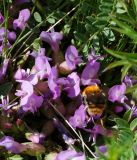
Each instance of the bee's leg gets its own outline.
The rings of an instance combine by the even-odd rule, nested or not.
[[[87,98],[86,94],[83,94],[82,97],[84,105],[87,106],[88,104],[86,98],[87,100]]]
[[[96,124],[92,115],[90,118],[94,125],[95,124]]]
[[[100,120],[100,122],[102,127],[105,128],[104,125],[104,121],[102,117]]]
[[[96,139],[97,137],[95,133],[92,138],[94,143],[96,144]]]

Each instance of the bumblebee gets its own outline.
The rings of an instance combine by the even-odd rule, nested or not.
[[[106,107],[106,96],[102,89],[97,85],[91,85],[86,87],[85,87],[82,93],[83,100],[84,104],[86,107],[87,112],[89,116],[96,117],[100,116],[99,117],[103,114],[103,113]]]

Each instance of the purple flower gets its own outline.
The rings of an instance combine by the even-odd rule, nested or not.
[[[16,39],[16,33],[12,31],[13,32],[8,32],[7,35],[8,40],[11,41],[15,41]]]
[[[12,46],[11,45],[8,40],[6,44],[6,49],[8,49]],[[2,45],[0,47],[0,54],[3,52],[4,44],[3,42]]]
[[[4,59],[4,61],[1,68],[0,69],[0,79],[1,81],[6,74],[9,62],[9,59]]]
[[[95,54],[95,50],[93,49],[91,49],[90,53],[88,55],[88,61],[95,60],[96,62],[96,60],[104,58],[103,56],[97,55]]]
[[[17,92],[18,93],[14,94],[20,97],[22,97],[26,99],[26,97],[32,95],[33,93],[33,86],[30,82],[23,80],[25,81],[21,81],[22,85],[21,83],[21,90],[17,90]]]
[[[133,77],[129,76],[125,76],[124,80],[123,81],[127,86],[132,87],[136,82],[137,84],[137,80],[133,79]]]
[[[31,111],[32,113],[36,112],[38,108],[42,105],[43,100],[42,96],[38,96],[34,93],[33,86],[29,81],[24,81],[26,80],[22,81],[20,82],[22,82],[21,86],[21,90],[17,90],[16,94],[14,94],[18,96],[22,98],[21,99],[20,104],[25,112],[27,111]]]
[[[54,52],[57,53],[59,49],[59,42],[62,40],[63,36],[61,33],[57,32],[50,32],[42,31],[40,35],[40,38],[44,41],[48,43],[49,43],[49,44]]]
[[[126,90],[126,86],[125,83],[120,84],[122,85],[116,85],[109,89],[108,96],[108,100],[112,102],[118,102],[123,103],[125,99],[127,99],[125,95]]]
[[[36,58],[36,57],[41,56],[45,56],[45,48],[41,48],[37,51],[39,52],[34,51],[31,53],[29,54],[32,56]]]
[[[64,151],[62,151],[57,155],[56,160],[68,160],[72,159],[73,160],[73,159],[78,160],[86,160],[86,159],[85,155],[81,152],[77,152],[74,150],[69,150],[71,149]]]
[[[83,85],[92,85],[97,83],[101,83],[100,82],[96,77],[97,77],[97,73],[98,73],[100,67],[100,63],[95,61],[96,60],[93,60],[89,61],[83,71],[81,76],[81,80]]]
[[[22,152],[26,149],[25,146],[15,141],[14,140],[13,138],[9,136],[6,136],[1,139],[0,140],[0,146],[3,146],[4,147],[9,151],[13,153],[17,153],[15,154]]]
[[[39,51],[37,56],[33,54],[33,56],[36,56],[35,59],[35,68],[37,72],[37,75],[40,79],[41,80],[45,78],[49,78],[48,77],[51,71],[51,67],[48,61],[50,59],[44,55],[45,53],[45,49],[43,48],[42,47]]]
[[[30,70],[24,71],[26,70],[22,69],[19,67],[14,76],[14,79],[17,80],[22,80],[26,79],[29,75]]]
[[[12,31],[12,32],[9,31],[3,27],[1,27],[0,30],[0,43],[2,43],[4,39],[5,32],[7,32],[7,39],[10,41],[15,41],[16,37],[16,33]]]
[[[107,149],[106,145],[102,145],[98,147],[99,151],[104,154],[107,152]]]
[[[51,72],[48,78],[48,85],[53,95],[53,99],[55,99],[59,97],[61,93],[61,89],[59,84],[57,84],[58,75],[57,68],[56,67],[52,67]]]
[[[71,70],[72,70],[76,69],[76,65],[77,65],[82,62],[82,59],[81,58],[78,54],[78,52],[76,48],[74,48],[76,47],[72,45],[68,47],[65,54],[65,59],[67,64]]]
[[[1,98],[1,102],[0,107],[1,107],[5,110],[7,110],[14,106],[18,104],[19,103],[15,102],[11,104],[10,104],[9,100],[9,96],[8,95],[5,99],[3,95],[1,95],[0,100]]]
[[[16,81],[22,82],[22,80],[24,80],[29,81],[32,85],[36,85],[38,82],[38,75],[36,74],[30,74],[30,69],[28,69],[25,71],[24,69],[18,68],[18,69],[15,74],[14,77]]]
[[[16,30],[18,28],[22,30],[24,29],[28,20],[30,16],[30,12],[29,9],[24,9],[19,12],[19,16],[17,20],[16,18],[13,22],[13,28]]]
[[[80,79],[76,72],[71,73],[70,75],[68,75],[67,79],[69,83],[69,84],[64,87],[64,90],[68,93],[68,97],[70,97],[70,98],[78,96],[80,92]]]
[[[3,27],[1,27],[0,30],[0,42],[3,42],[5,31],[6,33],[6,29]]]
[[[0,53],[2,53],[4,45],[4,40],[5,32],[7,32],[7,41],[5,46],[6,48],[7,49],[11,47],[11,43],[10,45],[9,41],[13,42],[11,41],[15,41],[16,37],[16,33],[14,32],[10,32],[6,29],[3,27],[1,28],[0,29],[0,46],[1,44],[0,49]]]
[[[41,106],[43,102],[43,97],[41,96],[39,96],[34,93],[33,94],[27,97],[25,97],[27,98],[22,100],[21,98],[21,104],[25,104],[23,105],[22,106],[22,107],[25,112],[30,111],[33,113],[37,111]],[[27,99],[27,103],[26,101]]]
[[[82,104],[75,112],[74,116],[70,117],[69,122],[74,128],[78,127],[79,128],[84,128],[86,125],[86,113],[85,106]]]

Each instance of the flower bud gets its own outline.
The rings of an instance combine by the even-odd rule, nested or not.
[[[67,63],[65,62],[67,61],[65,61],[61,63],[58,68],[59,68],[59,72],[62,74],[70,74],[72,71],[69,67]]]

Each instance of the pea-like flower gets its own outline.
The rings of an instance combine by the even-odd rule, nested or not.
[[[85,67],[82,73],[81,77],[81,81],[83,85],[90,85],[100,83],[100,82],[97,78],[97,74],[99,70],[100,66],[100,63],[95,61],[96,60],[90,60]]]
[[[29,9],[24,9],[19,12],[19,16],[17,20],[16,18],[13,22],[13,28],[16,30],[18,27],[21,31],[22,30],[26,27],[27,22],[30,17],[30,13]]]
[[[82,104],[75,112],[74,116],[70,117],[69,122],[74,128],[78,127],[79,128],[84,128],[86,125],[86,113],[85,106]]]
[[[41,48],[38,53],[38,54],[35,58],[35,68],[37,72],[37,75],[39,78],[41,80],[45,78],[49,78],[48,77],[51,71],[51,67],[48,61],[49,60],[51,59],[45,56],[45,49],[43,48]]]
[[[135,83],[136,85],[137,81],[135,78],[134,80],[132,76],[125,76],[124,80],[123,81],[127,86],[132,87]]]
[[[26,80],[20,82],[22,83],[21,86],[21,90],[17,90],[16,94],[14,95],[21,97],[20,104],[25,112],[30,111],[33,113],[37,111],[37,109],[41,106],[43,101],[43,97],[41,96],[39,96],[34,93],[33,86],[29,81],[24,81]]]
[[[69,149],[65,151],[61,151],[57,156],[55,160],[69,160],[71,159],[74,160],[72,159],[77,160],[86,160],[86,159],[85,155],[81,152],[76,152],[75,150]]]
[[[22,104],[25,103],[24,105],[22,105],[24,112],[25,110],[25,112],[29,111],[33,113],[38,111],[37,110],[41,107],[41,106],[43,102],[43,97],[41,96],[39,96],[34,93],[28,97],[26,97],[27,102],[26,103],[24,101],[26,100],[23,101],[22,99],[21,102]]]
[[[55,99],[59,97],[60,97],[61,91],[61,87],[58,83],[57,85],[58,74],[57,69],[56,67],[52,67],[51,70],[51,72],[48,78],[48,85],[53,95],[53,99]]]
[[[61,33],[57,32],[50,32],[42,31],[40,35],[41,40],[42,40],[48,43],[51,47],[53,51],[53,52],[57,53],[59,50],[59,44],[62,39],[63,39],[63,35]]]
[[[0,138],[0,146],[3,146],[4,147],[9,151],[13,153],[17,153],[15,154],[23,152],[26,148],[25,147],[25,146],[15,141],[14,140],[12,137],[8,136],[4,136],[1,140]]]
[[[0,43],[2,43],[4,39],[5,33],[6,31],[7,33],[7,39],[10,41],[15,41],[16,39],[16,33],[12,31],[11,32],[3,27],[1,27],[0,30]]]
[[[127,99],[126,95],[125,97],[126,87],[125,83],[120,84],[122,85],[116,85],[109,89],[108,96],[108,100],[112,102],[118,102],[123,103],[125,99],[126,100]]]
[[[76,69],[76,65],[77,65],[82,62],[82,60],[80,56],[79,57],[78,52],[76,48],[74,48],[76,47],[72,45],[68,47],[65,54],[65,59],[68,66],[71,70],[72,70]]]
[[[70,98],[78,96],[80,92],[80,79],[76,72],[72,72],[74,73],[69,74],[67,78],[66,79],[68,82],[68,84],[64,85],[64,90],[68,93],[68,97],[70,97]]]

